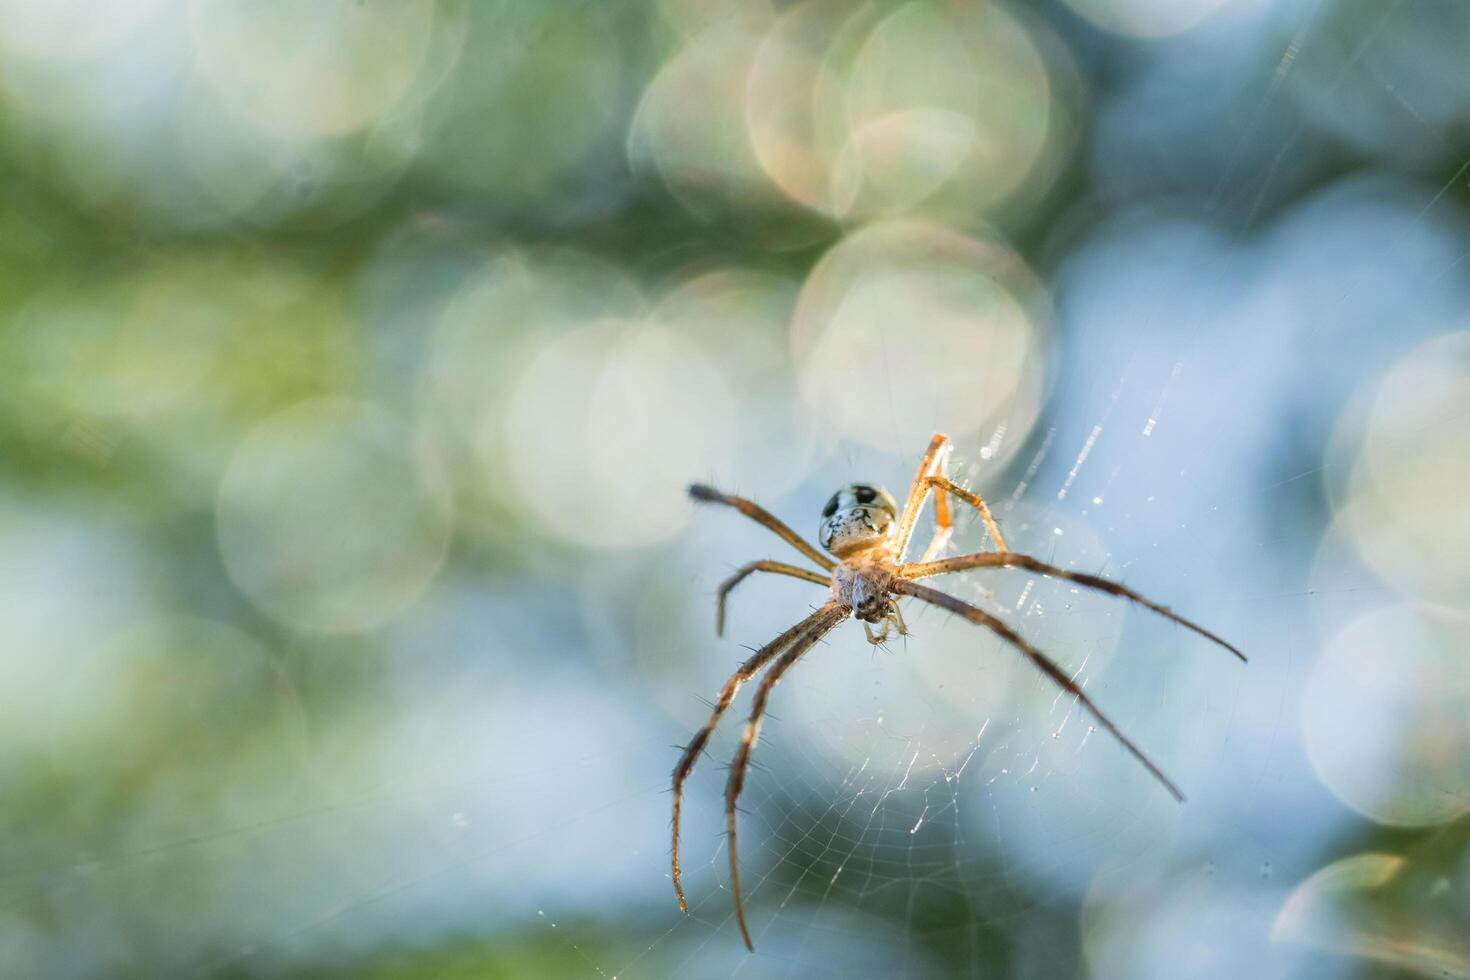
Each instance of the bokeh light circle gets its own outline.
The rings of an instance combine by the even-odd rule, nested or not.
[[[1380,575],[1430,601],[1470,609],[1470,506],[1466,506],[1470,472],[1466,418],[1470,418],[1470,331],[1442,334],[1412,351],[1382,377],[1363,424],[1361,448],[1349,482],[1343,510],[1359,553]]]
[[[434,464],[413,454],[407,429],[382,408],[346,399],[332,398],[309,401],[284,410],[257,426],[239,446],[220,483],[217,505],[217,535],[225,565],[234,583],[264,611],[285,625],[306,631],[351,632],[374,628],[412,604],[435,577],[445,557],[451,523],[447,492]]]
[[[905,452],[939,430],[957,438],[1007,418],[1010,446],[1016,446],[1034,421],[1039,405],[1043,346],[1049,331],[1049,307],[1041,286],[1012,250],[998,242],[968,237],[931,224],[907,221],[874,225],[845,238],[822,258],[805,283],[792,321],[791,338],[807,405],[848,437],[879,448]]]
[[[647,86],[628,130],[627,151],[632,166],[654,170],[672,195],[695,214],[708,214],[722,197],[738,209],[765,197],[779,201],[750,145],[743,124],[747,77],[770,16],[754,6],[746,15],[715,21],[674,54]]]
[[[342,136],[325,138],[264,128],[238,117],[214,90],[202,86],[192,89],[176,111],[174,133],[179,159],[198,191],[231,220],[257,223],[288,222],[294,228],[324,229],[342,223],[374,205],[396,185],[415,158],[419,144],[410,124],[376,125]]]
[[[1048,68],[1026,29],[999,4],[903,4],[890,11],[823,0],[807,0],[785,11],[762,41],[749,73],[745,111],[750,143],[769,176],[795,201],[837,218],[909,212],[922,205],[946,213],[981,213],[1006,200],[1031,172],[1043,152],[1052,118]]]
[[[1465,892],[1454,888],[1433,861],[1421,852],[1411,856],[1369,851],[1342,858],[1318,870],[1296,887],[1280,908],[1271,931],[1272,942],[1297,945],[1334,954],[1347,962],[1368,961],[1391,972],[1359,968],[1358,972],[1389,976],[1470,977],[1470,941],[1464,927]]]
[[[419,72],[430,45],[436,6],[431,0],[369,0],[322,0],[305,4],[276,0],[194,0],[190,10],[200,69],[224,99],[264,128],[324,135],[344,133],[359,128],[387,111],[405,94]]]
[[[717,365],[689,340],[665,328],[618,320],[594,322],[545,344],[522,373],[504,421],[498,415],[485,418],[487,426],[505,425],[507,460],[522,504],[548,532],[580,546],[627,546],[645,544],[668,537],[685,524],[692,510],[685,489],[693,480],[716,479],[729,470],[735,435],[734,400]]]
[[[570,178],[595,150],[612,151],[614,134],[624,122],[621,104],[628,47],[608,41],[619,32],[614,5],[525,3],[518,0],[482,0],[466,6],[469,26],[464,48],[474,54],[460,59],[424,112],[425,143],[419,164],[424,172],[459,190],[505,202],[535,203],[555,209],[583,204]]]
[[[618,268],[574,251],[502,250],[465,279],[446,304],[435,329],[423,367],[416,399],[421,432],[443,453],[455,483],[456,513],[461,523],[493,536],[508,531],[507,513],[521,504],[518,486],[510,474],[511,442],[504,424],[524,373],[546,344],[604,317],[635,318],[644,311],[645,299],[630,278]]]
[[[697,344],[705,356],[717,362],[737,403],[739,421],[730,476],[733,485],[771,499],[796,487],[810,475],[813,465],[831,446],[810,414],[802,410],[786,338],[787,328],[800,284],[785,276],[742,268],[721,268],[693,275],[666,292],[653,312],[652,319]]]
[[[1348,624],[1331,639],[1313,669],[1303,695],[1302,727],[1308,753],[1320,778],[1344,803],[1371,819],[1394,826],[1422,826],[1444,823],[1470,811],[1470,665],[1464,654],[1470,647],[1470,617],[1434,607],[1406,604],[1369,612]]]
[[[686,37],[696,36],[708,30],[720,30],[733,21],[743,20],[768,24],[772,18],[771,0],[658,0],[657,5],[662,18],[669,26]]]

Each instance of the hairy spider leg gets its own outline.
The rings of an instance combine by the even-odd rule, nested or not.
[[[997,617],[946,593],[906,580],[894,582],[894,590],[944,609],[990,630],[1019,651],[1065,692],[1072,696],[1156,778],[1177,801],[1183,802],[1185,798],[1182,792],[1140,748],[1130,740],[1057,664],[1023,638]]]
[[[716,617],[716,635],[722,637],[724,628],[727,594],[753,572],[776,573],[806,580],[819,585],[829,586],[831,581],[829,576],[788,564],[769,560],[759,560],[743,565],[720,585],[718,591]]]
[[[789,527],[757,504],[745,498],[725,493],[707,485],[693,483],[688,489],[689,496],[696,501],[724,504],[731,507],[761,524],[790,544],[820,567],[830,572],[836,567],[836,563],[798,535]]]
[[[709,718],[686,746],[672,774],[672,877],[679,908],[688,911],[682,889],[679,859],[680,821],[683,784],[691,772],[714,730],[744,683],[795,642],[802,639],[837,606],[828,603],[759,649],[736,670],[723,686]]]
[[[751,713],[743,731],[739,747],[732,763],[726,789],[726,813],[730,878],[738,925],[747,949],[753,951],[753,945],[745,919],[737,859],[736,804],[744,785],[745,774],[771,690],[786,672],[825,635],[852,611],[846,606],[829,606],[820,611],[806,634],[795,641],[763,677],[753,699]]]
[[[956,497],[977,510],[997,551],[1004,552],[1008,550],[997,525],[985,501],[978,495],[955,484],[945,476],[941,475],[929,478],[928,484],[937,491],[943,491]],[[937,549],[933,549],[933,553],[928,549],[921,561],[930,561],[937,557]],[[944,495],[937,494],[936,499]]]
[[[935,514],[935,530],[920,559],[921,563],[936,559],[953,535],[953,524],[947,497],[951,495],[975,508],[979,513],[997,550],[1008,550],[987,504],[979,495],[958,486],[948,478],[948,465],[953,445],[943,433],[934,436],[920,463],[919,469],[904,506],[901,519],[892,544],[894,556],[901,561],[917,524],[918,515],[930,492],[934,490]]]
[[[1094,575],[1072,572],[1041,561],[1033,557],[1015,552],[1000,552],[963,555],[927,562],[911,563],[899,567],[899,577],[910,580],[935,575],[986,567],[1018,567],[1041,575],[1068,580],[1083,586],[1127,599],[1194,632],[1227,650],[1244,662],[1248,660],[1240,650],[1220,637],[1169,609],[1116,582]]]

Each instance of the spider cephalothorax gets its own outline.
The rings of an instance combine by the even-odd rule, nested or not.
[[[830,559],[755,502],[699,484],[688,488],[694,500],[731,506],[770,529],[824,571],[769,560],[750,562],[735,572],[718,589],[716,631],[722,633],[726,595],[754,571],[785,575],[830,587],[829,601],[748,658],[723,686],[708,721],[689,742],[673,774],[672,879],[681,910],[685,908],[679,861],[679,825],[682,787],[718,723],[743,684],[765,668],[726,784],[727,845],[731,886],[739,927],[747,947],[752,945],[743,910],[737,860],[736,805],[771,690],[781,677],[832,629],[849,616],[863,621],[870,643],[882,643],[892,626],[905,633],[897,599],[910,598],[939,607],[987,629],[1009,644],[1078,703],[1180,801],[1184,795],[1096,705],[1069,674],[996,615],[913,580],[970,569],[1014,567],[1126,598],[1215,642],[1244,660],[1244,656],[1224,640],[1118,583],[1093,575],[1069,571],[1007,548],[983,499],[949,481],[945,473],[950,444],[942,434],[933,437],[901,511],[887,492],[868,484],[852,484],[835,493],[823,509],[819,542],[837,561]],[[996,550],[941,558],[952,533],[949,496],[977,509]],[[923,504],[933,493],[935,530],[918,561],[903,561]],[[868,624],[883,623],[877,635]]]
[[[819,542],[826,551],[840,558],[884,544],[896,526],[898,517],[897,506],[891,495],[881,488],[865,484],[850,484],[832,495],[822,510],[822,522],[819,532]]]
[[[892,583],[896,577],[897,567],[884,549],[875,549],[871,552],[862,552],[840,563],[833,572],[831,591],[834,602],[851,610],[853,617],[866,623],[890,622],[899,628],[901,634],[905,632],[896,604],[892,597]]]

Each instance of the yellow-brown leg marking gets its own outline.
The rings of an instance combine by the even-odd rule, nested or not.
[[[952,446],[947,436],[936,432],[921,460],[914,480],[904,503],[891,546],[895,558],[901,561],[917,523],[918,515],[929,492],[928,479],[937,473],[941,473],[947,465],[947,458]],[[942,504],[936,503],[936,523],[940,526],[949,526],[950,522],[947,502]]]
[[[956,485],[943,475],[929,478],[929,485],[954,496],[975,508],[980,514],[985,524],[988,533],[997,550],[1003,552],[1008,550],[988,507],[981,497]],[[933,559],[927,556],[921,561],[929,561]]]

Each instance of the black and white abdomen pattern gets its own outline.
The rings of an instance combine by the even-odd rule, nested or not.
[[[840,557],[884,543],[897,518],[897,509],[892,497],[880,488],[864,484],[852,484],[836,492],[823,508],[819,536],[822,547]]]

